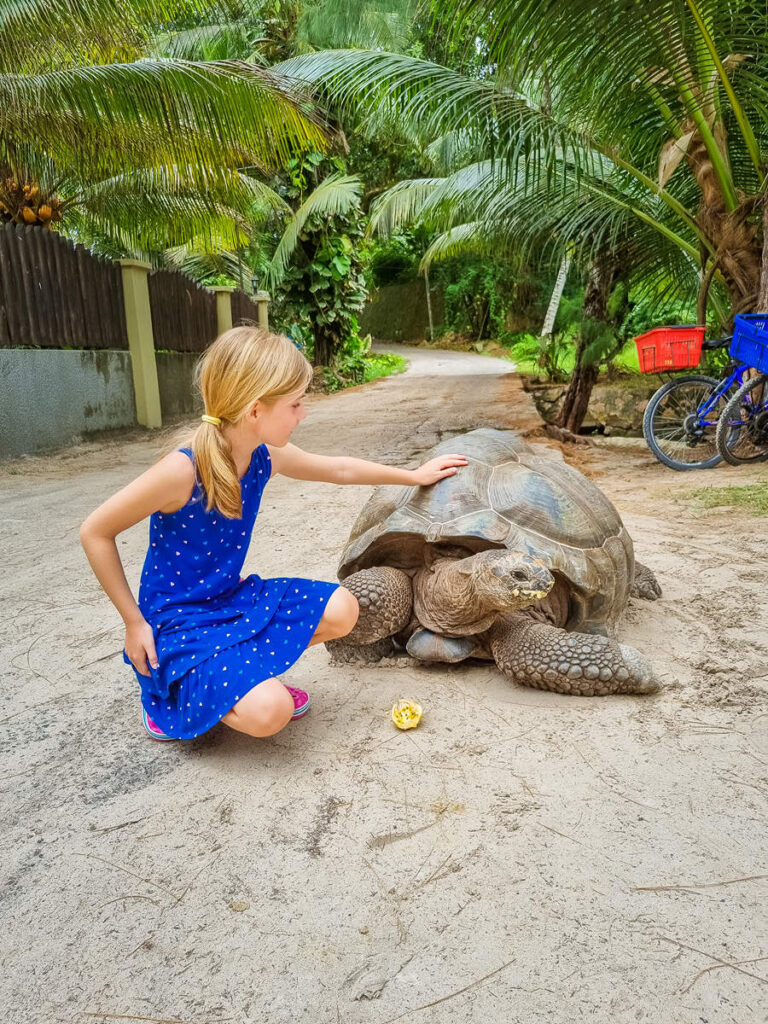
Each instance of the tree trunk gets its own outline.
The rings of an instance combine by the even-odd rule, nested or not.
[[[340,343],[338,333],[332,326],[326,325],[319,326],[315,325],[314,335],[313,366],[326,366],[331,365]]]
[[[768,199],[764,204],[763,208],[762,227],[763,232],[761,273],[755,310],[758,313],[768,313]]]
[[[586,415],[592,390],[598,378],[599,372],[599,362],[586,365],[582,362],[587,343],[584,332],[580,332],[576,353],[576,361],[556,424],[559,428],[577,434]],[[619,267],[611,257],[605,256],[595,260],[589,270],[588,280],[582,310],[582,319],[590,319],[604,322],[608,319],[607,303]]]
[[[697,224],[714,246],[718,263],[717,269],[725,282],[729,292],[733,314],[752,312],[756,307],[761,279],[761,252],[757,237],[758,223],[750,216],[754,209],[754,199],[749,197],[741,202],[738,208],[729,213],[709,155],[700,138],[694,137],[685,155],[701,192],[701,199],[696,217]]]
[[[431,343],[434,339],[433,317],[431,302],[429,275],[428,270],[425,269],[424,277],[425,281],[425,290],[429,330],[429,340]]]
[[[553,290],[541,330],[541,337],[546,337],[552,334],[557,313],[562,295],[564,289],[571,260],[570,254],[566,253],[562,258]]]
[[[712,280],[719,263],[719,257],[715,257],[710,263],[709,266],[703,274],[701,279],[697,301],[697,325],[706,325],[706,321],[707,301]]]

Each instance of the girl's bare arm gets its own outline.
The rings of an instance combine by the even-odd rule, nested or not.
[[[306,452],[289,443],[281,447],[268,446],[274,473],[280,473],[294,479],[328,482],[340,484],[398,484],[427,486],[456,473],[457,469],[467,464],[466,455],[452,454],[436,457],[413,471],[346,456],[322,456]]]
[[[151,627],[144,618],[128,585],[115,540],[118,534],[146,518],[155,511],[173,512],[182,507],[190,497],[194,484],[194,468],[187,455],[174,451],[107,500],[86,518],[80,529],[80,539],[92,569],[102,587],[120,614],[126,626],[126,652],[133,663],[142,674],[148,675],[147,658],[153,667],[157,667],[157,659]]]

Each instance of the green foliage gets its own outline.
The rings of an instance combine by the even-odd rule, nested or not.
[[[338,354],[332,366],[324,366],[323,373],[327,390],[333,392],[349,386],[368,382],[375,379],[404,371],[407,366],[406,360],[399,355],[388,353],[370,353],[370,335],[363,339],[356,336],[349,339]]]
[[[440,283],[444,286],[445,304],[444,330],[469,334],[477,340],[500,336],[507,328],[507,314],[512,314],[527,327],[544,315],[546,285],[525,267],[510,260],[467,256],[433,266],[430,276],[433,283]]]
[[[617,340],[616,330],[613,324],[586,316],[582,320],[580,326],[580,333],[584,346],[581,362],[586,366],[602,363],[614,355],[621,346],[621,342]]]
[[[414,231],[391,235],[384,240],[371,243],[368,273],[368,277],[372,285],[379,287],[389,284],[413,281],[418,275],[419,263],[424,251],[423,231]]]
[[[206,287],[227,287],[238,288],[238,282],[225,273],[211,274],[202,279],[199,283]]]
[[[574,360],[575,347],[571,336],[554,334],[547,339],[527,332],[518,332],[514,334],[506,332],[499,336],[499,342],[509,349],[510,358],[516,363],[519,372],[542,375],[548,380],[555,382],[564,380],[572,368]]]
[[[357,314],[363,307],[367,293],[364,271],[368,247],[364,239],[364,219],[360,206],[358,181],[343,174],[343,165],[338,159],[328,160],[317,152],[302,159],[289,162],[282,190],[290,202],[298,205],[275,251],[270,267],[276,298],[272,317],[301,339],[316,364],[329,365],[349,347],[359,341]],[[305,193],[326,172],[327,176],[305,198]]]

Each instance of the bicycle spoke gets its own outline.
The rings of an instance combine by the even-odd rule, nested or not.
[[[717,432],[718,449],[725,459],[736,465],[768,459],[768,403],[765,398],[765,375],[760,375],[748,379],[729,401]]]
[[[724,394],[717,392],[718,382],[710,377],[680,378],[661,389],[651,401],[644,425],[644,432],[652,451],[664,462],[673,468],[706,467],[720,461],[715,441],[715,431],[719,415],[725,404]],[[728,384],[726,379],[720,385]]]

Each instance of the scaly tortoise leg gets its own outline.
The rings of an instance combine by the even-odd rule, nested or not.
[[[343,580],[343,585],[357,598],[360,608],[360,614],[354,629],[344,637],[325,643],[335,662],[355,662],[370,663],[393,654],[395,650],[392,635],[398,633],[408,625],[412,616],[413,595],[410,577],[403,571],[387,566],[382,566],[358,571]]]
[[[639,562],[635,562],[635,573],[633,582],[630,588],[630,596],[651,601],[655,601],[662,596],[662,590],[652,570]]]
[[[523,616],[514,616],[496,623],[486,634],[496,664],[503,673],[522,685],[567,694],[589,696],[623,693],[650,693],[660,689],[660,683],[646,659],[633,648],[602,636],[567,632],[557,627],[536,622]]]

